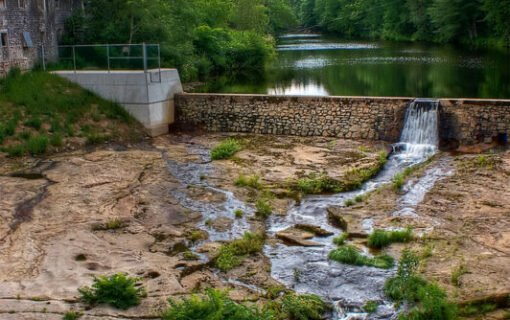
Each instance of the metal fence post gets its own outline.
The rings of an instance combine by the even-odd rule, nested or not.
[[[74,71],[76,74],[77,69],[76,71],[76,59],[75,46],[72,47],[73,51],[73,59]]]
[[[110,73],[110,47],[111,46],[107,45],[107,59],[108,73]]]
[[[144,72],[147,72],[147,59],[146,44],[144,43],[142,44],[143,48],[143,62]]]

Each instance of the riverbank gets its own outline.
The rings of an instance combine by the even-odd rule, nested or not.
[[[312,183],[323,175],[337,181],[345,181],[346,175],[378,165],[380,150],[386,148],[386,143],[338,139],[214,134],[200,135],[175,134],[160,137],[122,150],[113,145],[90,151],[83,150],[59,154],[40,160],[2,159],[0,193],[2,197],[1,220],[0,313],[0,319],[11,319],[14,313],[18,319],[60,319],[67,310],[84,312],[82,319],[115,318],[157,318],[160,311],[168,308],[167,298],[182,297],[209,287],[221,289],[233,288],[227,295],[236,301],[250,301],[260,306],[268,299],[267,292],[283,285],[287,280],[278,277],[278,266],[269,254],[272,248],[289,245],[289,238],[305,252],[307,241],[331,241],[332,236],[321,239],[302,231],[278,236],[274,233],[273,222],[285,217],[304,197],[303,189],[296,188],[298,181]],[[370,217],[373,229],[412,226],[416,234],[426,231],[427,236],[409,245],[421,252],[430,252],[421,270],[429,280],[437,279],[455,301],[469,301],[508,293],[507,266],[510,259],[508,250],[509,198],[505,186],[510,183],[510,153],[505,151],[491,155],[463,155],[448,161],[446,165],[451,174],[436,182],[415,210],[417,217],[393,217],[389,215],[399,206],[397,200],[409,190],[395,192],[389,184],[353,206],[338,203],[337,213],[349,223],[348,232],[363,234],[369,232],[360,221]],[[103,305],[90,309],[78,301],[78,288],[91,284],[90,275],[112,274],[125,272],[141,278],[148,295],[139,306],[123,312]],[[241,237],[245,231],[267,234],[265,250],[246,257],[233,269],[222,271],[210,262],[226,241]],[[237,138],[243,149],[230,159],[211,162],[207,160],[209,150],[228,137]],[[441,156],[405,179],[412,185],[425,171],[435,169],[445,156]],[[257,215],[260,200],[268,205],[272,214],[266,220]],[[383,251],[398,259],[403,244],[394,244]],[[488,312],[486,319],[503,319],[506,311],[500,310]],[[296,290],[305,292],[307,275],[303,274]],[[461,264],[467,271],[451,280]],[[118,228],[108,228],[111,221],[121,221]],[[376,271],[371,267],[352,267],[359,270]],[[364,247],[362,236],[353,245]],[[342,264],[330,261],[331,267],[336,268]],[[317,225],[329,231],[332,226]],[[243,175],[248,183],[239,183]],[[347,276],[339,274],[338,280]]]

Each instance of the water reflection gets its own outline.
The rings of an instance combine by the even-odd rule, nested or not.
[[[203,92],[248,93],[301,95],[380,96],[434,97],[439,98],[451,97],[484,98],[510,98],[510,51],[472,51],[447,45],[441,46],[407,43],[400,43],[379,41],[371,43],[339,40],[311,34],[302,35],[292,34],[280,39],[277,59],[262,78],[244,79],[225,79],[208,84],[199,90]]]

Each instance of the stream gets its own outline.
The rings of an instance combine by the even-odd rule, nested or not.
[[[273,278],[299,293],[315,294],[334,305],[334,311],[331,319],[337,320],[358,319],[395,319],[397,311],[383,293],[383,286],[386,280],[395,274],[396,267],[388,270],[365,266],[361,267],[339,263],[328,259],[328,253],[338,247],[332,242],[333,237],[343,232],[329,224],[326,209],[331,206],[344,206],[344,201],[375,190],[391,182],[392,178],[407,167],[423,163],[437,152],[437,102],[418,100],[410,104],[400,142],[394,145],[394,151],[378,175],[363,184],[359,190],[329,195],[306,196],[299,205],[292,206],[286,215],[271,215],[266,222],[267,234],[272,237],[278,232],[299,223],[313,224],[336,234],[328,237],[315,237],[309,240],[324,245],[316,247],[289,246],[282,243],[275,245],[265,245],[263,250],[265,255],[270,258],[272,266],[271,274]],[[201,161],[186,163],[177,162],[166,157],[167,166],[172,174],[184,187],[197,186],[216,192],[224,194],[226,199],[223,203],[205,203],[189,198],[185,192],[178,190],[171,191],[184,207],[201,213],[204,218],[197,226],[209,232],[210,237],[208,241],[223,241],[241,237],[250,227],[248,220],[256,211],[250,206],[236,198],[232,192],[213,187],[200,177],[213,171],[210,161],[209,151],[205,148],[194,145],[187,150],[189,154],[200,155]],[[435,166],[431,166],[418,178],[411,179],[404,185],[402,194],[397,201],[397,209],[391,216],[416,216],[415,209],[437,181],[451,174],[450,157],[442,156]],[[219,217],[228,217],[234,221],[231,230],[227,232],[219,232],[206,225],[206,219],[215,219]],[[361,310],[366,301],[376,301],[379,305],[377,312],[369,315]],[[368,218],[362,222],[366,233],[373,232],[372,220]],[[245,212],[244,218],[236,219],[233,211],[239,208]],[[367,247],[362,254],[370,255]],[[235,284],[251,287],[236,281]],[[232,279],[223,280],[232,283]],[[200,255],[203,260],[207,257]]]

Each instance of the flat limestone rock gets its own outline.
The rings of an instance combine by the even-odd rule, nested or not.
[[[317,235],[312,232],[301,229],[295,226],[286,229],[282,231],[276,233],[276,237],[288,243],[295,245],[307,247],[311,247],[324,246],[324,245],[313,241],[307,240],[312,238]]]

